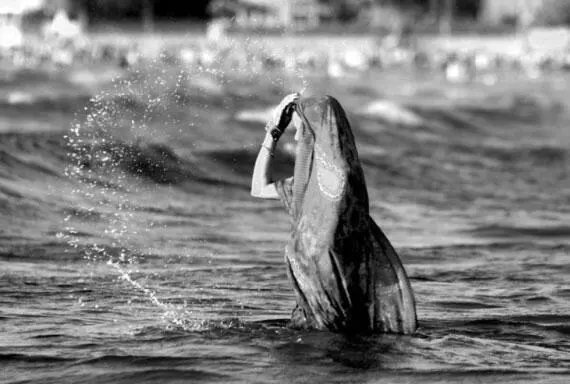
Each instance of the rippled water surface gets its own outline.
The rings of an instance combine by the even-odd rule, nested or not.
[[[570,369],[570,136],[565,75],[530,81],[505,77],[496,86],[445,84],[441,79],[378,73],[333,80],[311,77],[236,76],[184,71],[179,67],[163,65],[140,69],[114,81],[102,70],[71,70],[64,73],[7,73],[0,83],[0,382],[80,383],[233,382],[284,383],[536,382],[567,383]],[[302,87],[335,95],[349,112],[367,179],[374,218],[392,240],[408,270],[417,299],[420,328],[414,337],[383,335],[363,337],[290,330],[285,326],[294,298],[286,277],[282,253],[288,234],[288,217],[277,202],[249,198],[249,178],[262,135],[265,111],[279,101],[284,93]],[[287,135],[276,158],[280,177],[292,173],[291,134]]]

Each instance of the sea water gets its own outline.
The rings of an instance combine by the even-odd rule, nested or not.
[[[1,80],[0,126],[0,382],[82,383],[211,382],[279,383],[540,382],[566,383],[570,371],[570,139],[566,74],[528,81],[507,76],[492,87],[481,84],[450,84],[436,76],[379,72],[333,79],[322,76],[264,72],[262,76],[188,69],[182,63],[159,63],[126,72],[114,79],[103,76],[92,82],[70,81],[79,69],[53,73],[13,71]],[[364,169],[374,218],[394,244],[408,272],[416,296],[420,327],[415,335],[348,336],[326,332],[295,331],[285,326],[295,301],[284,268],[283,249],[288,237],[289,219],[278,201],[255,200],[249,196],[250,175],[263,136],[266,113],[287,93],[301,89],[333,94],[348,111]],[[275,157],[276,178],[293,174],[292,133],[285,134]],[[82,73],[101,73],[101,68],[83,69]]]

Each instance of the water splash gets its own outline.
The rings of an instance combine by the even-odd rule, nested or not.
[[[204,319],[197,319],[191,311],[187,309],[187,305],[174,305],[161,301],[156,291],[148,288],[132,277],[130,272],[123,268],[120,264],[109,259],[107,264],[118,272],[120,279],[126,282],[138,291],[142,293],[146,298],[149,301],[163,312],[162,318],[168,325],[169,330],[175,327],[187,332],[194,331],[200,331],[211,328],[211,323]]]
[[[77,206],[65,219],[65,230],[59,235],[89,263],[105,263],[118,273],[121,279],[127,282],[163,312],[164,319],[170,324],[185,330],[199,330],[211,326],[231,327],[237,325],[235,321],[226,322],[198,319],[185,305],[175,306],[161,301],[159,292],[149,289],[129,272],[129,267],[144,261],[144,255],[150,252],[145,236],[154,225],[139,210],[141,196],[152,196],[156,183],[168,185],[171,181],[165,175],[162,159],[173,154],[167,150],[159,150],[157,156],[149,157],[148,148],[177,138],[167,136],[176,130],[161,128],[186,124],[186,129],[195,130],[199,139],[200,124],[210,116],[209,103],[216,98],[227,99],[239,84],[259,82],[260,75],[282,95],[291,90],[304,91],[309,87],[310,80],[306,73],[314,63],[309,59],[300,61],[293,48],[285,46],[270,50],[258,39],[250,38],[244,40],[238,53],[230,47],[202,47],[198,55],[186,53],[177,57],[163,52],[157,59],[145,63],[113,81],[107,89],[92,97],[89,104],[77,117],[66,138],[69,148],[68,165],[64,173],[77,185],[71,193]],[[87,216],[95,219],[89,221],[83,220]],[[271,65],[272,71],[266,70]]]

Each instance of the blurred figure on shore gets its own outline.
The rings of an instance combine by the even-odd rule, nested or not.
[[[209,42],[214,43],[223,44],[227,42],[228,36],[228,31],[231,25],[231,21],[225,18],[216,18],[209,22],[207,26],[206,37]]]
[[[0,50],[8,50],[20,47],[23,43],[23,35],[19,20],[19,17],[13,14],[0,14]]]
[[[52,19],[45,23],[42,29],[42,34],[46,40],[66,44],[72,44],[74,45],[84,40],[85,36],[84,26],[81,20],[72,20],[69,16],[68,12],[64,9],[58,9]]]

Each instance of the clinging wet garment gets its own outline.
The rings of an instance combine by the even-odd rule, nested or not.
[[[296,294],[297,305],[292,318],[292,326],[304,328],[327,329],[335,331],[366,332],[414,333],[417,325],[414,296],[408,279],[397,254],[386,237],[370,216],[367,190],[354,139],[346,114],[336,99],[328,96],[318,99],[303,99],[297,102],[295,108],[302,121],[301,133],[297,148],[294,177],[276,182],[277,191],[292,217],[291,237],[286,247],[286,260],[289,276]]]

